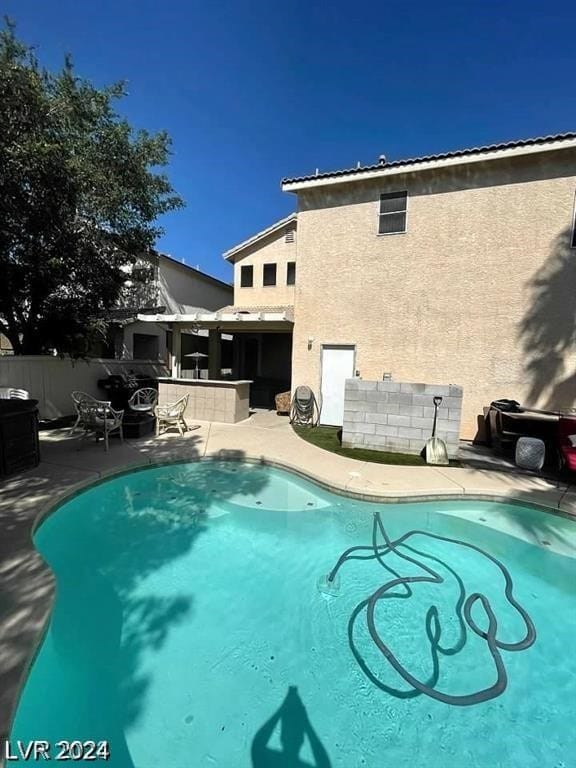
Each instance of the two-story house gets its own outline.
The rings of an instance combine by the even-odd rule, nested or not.
[[[305,383],[323,398],[322,422],[341,425],[346,377],[463,385],[462,437],[474,438],[483,408],[496,398],[509,397],[535,407],[572,407],[576,400],[576,235],[575,230],[576,132],[389,162],[383,156],[373,165],[282,180],[282,190],[296,194],[298,211],[223,254],[234,266],[234,304],[216,313],[172,316],[174,333],[192,323],[210,329],[212,373],[219,371],[218,336],[223,332],[234,334],[234,376],[268,382],[271,394],[289,381],[292,388]],[[177,336],[171,368],[179,372]]]
[[[509,397],[536,407],[572,407],[576,399],[576,236],[575,232],[576,132],[391,162],[382,157],[375,165],[282,180],[282,189],[298,195],[297,233],[298,277],[296,283],[292,373],[293,384],[307,383],[331,402],[325,414],[342,413],[342,380],[358,373],[362,378],[380,380],[387,374],[397,381],[458,384],[464,386],[462,437],[474,437],[482,408],[498,397]]]

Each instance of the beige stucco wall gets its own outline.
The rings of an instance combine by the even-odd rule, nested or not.
[[[295,285],[286,285],[287,275],[287,264],[291,261],[297,262],[296,254],[297,248],[296,244],[297,232],[292,243],[285,242],[286,228],[283,229],[256,243],[239,254],[234,263],[234,305],[243,307],[260,306],[290,306],[294,304]],[[263,286],[263,267],[264,263],[277,263],[277,286]],[[240,288],[240,278],[241,266],[253,265],[254,269],[253,288]],[[297,267],[296,278],[296,284],[299,278]]]
[[[166,360],[166,327],[168,326],[163,327],[159,324],[139,321],[136,321],[124,327],[117,341],[116,357],[127,360],[134,359],[134,334],[144,334],[157,336],[158,340],[158,360]]]
[[[364,379],[379,379],[388,370],[395,380],[458,384],[464,386],[462,437],[471,438],[476,434],[477,414],[496,397],[509,397],[536,406],[573,406],[576,393],[576,356],[574,350],[576,315],[576,250],[568,248],[576,186],[576,151],[563,150],[544,156],[472,165],[458,169],[391,177],[300,192],[298,216],[298,266],[293,354],[293,386],[306,383],[319,392],[321,343],[344,343],[357,345],[356,367]],[[380,192],[409,191],[407,234],[381,236],[376,235]],[[308,351],[308,336],[315,337]]]

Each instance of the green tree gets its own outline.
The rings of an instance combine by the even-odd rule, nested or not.
[[[54,348],[60,352],[81,355],[89,348],[90,338],[119,298],[126,276],[121,268],[149,250],[162,230],[154,224],[159,215],[184,205],[161,170],[167,163],[171,141],[165,131],[154,135],[142,130],[136,132],[114,109],[115,102],[126,94],[122,82],[100,90],[75,75],[70,58],[55,75],[40,66],[32,49],[17,40],[13,24],[9,20],[0,32],[0,331],[7,336],[17,354],[40,354]]]

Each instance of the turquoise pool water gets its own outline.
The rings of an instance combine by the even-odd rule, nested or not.
[[[82,493],[56,511],[36,532],[36,545],[57,576],[57,598],[51,624],[24,688],[10,740],[108,740],[111,766],[122,768],[270,768],[275,767],[366,768],[568,768],[576,764],[574,725],[576,713],[576,523],[524,506],[469,501],[387,505],[359,502],[330,493],[285,471],[234,463],[203,463],[164,466],[118,477]],[[368,626],[366,600],[385,584],[397,580],[373,607],[373,620],[380,640],[402,670],[427,689],[419,690],[409,683],[375,642]],[[464,705],[436,700],[435,691],[459,699],[501,684],[504,669],[504,686],[485,701]],[[376,520],[397,544],[387,548],[380,529],[377,533],[378,560],[370,548]],[[332,582],[326,577],[349,547],[362,547],[344,561]],[[523,649],[516,647],[529,635],[523,609],[536,630],[536,640]],[[505,593],[506,580],[499,561],[513,580],[512,604]],[[475,593],[485,596],[468,602],[469,616],[478,633],[465,621],[465,604]]]

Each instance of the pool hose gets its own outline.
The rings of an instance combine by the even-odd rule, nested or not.
[[[380,565],[395,577],[381,586],[367,599],[358,604],[352,613],[348,626],[348,634],[351,650],[362,669],[372,681],[382,689],[401,697],[406,698],[423,693],[443,703],[460,706],[469,706],[490,700],[502,694],[507,686],[507,675],[500,651],[522,651],[532,646],[536,638],[536,630],[529,615],[513,596],[513,581],[508,569],[497,559],[477,546],[463,541],[419,530],[412,530],[392,541],[387,533],[377,510],[374,514],[371,546],[355,546],[348,549],[342,554],[329,574],[327,580],[328,585],[332,584],[341,566],[349,560],[365,560],[376,559]],[[440,627],[437,608],[433,605],[428,611],[426,617],[426,632],[431,646],[434,671],[430,680],[425,683],[417,679],[404,667],[379,635],[375,620],[375,609],[380,600],[389,596],[389,590],[402,585],[406,588],[406,597],[410,597],[412,593],[409,585],[416,583],[445,583],[442,575],[418,560],[400,551],[398,547],[403,544],[405,549],[435,561],[442,562],[433,556],[419,552],[403,543],[414,534],[466,547],[484,556],[499,568],[505,580],[505,595],[508,601],[519,613],[525,624],[525,636],[517,643],[505,643],[497,639],[498,626],[496,617],[488,599],[484,594],[477,592],[471,594],[465,599],[464,585],[457,573],[444,563],[442,563],[455,577],[459,585],[460,595],[456,607],[461,633],[461,640],[454,649],[442,648],[440,644]],[[466,625],[477,635],[485,640],[497,671],[496,683],[469,695],[453,695],[436,690],[434,686],[439,677],[439,654],[453,655],[463,648],[466,640]],[[413,690],[405,693],[393,690],[382,683],[371,673],[354,643],[353,632],[355,620],[366,607],[368,629],[373,642],[391,665]],[[383,556],[392,552],[400,558],[421,568],[428,575],[416,576],[401,576],[386,564]],[[486,632],[480,629],[471,616],[473,606],[480,602],[488,618],[488,626]],[[378,544],[379,532],[385,544]]]

